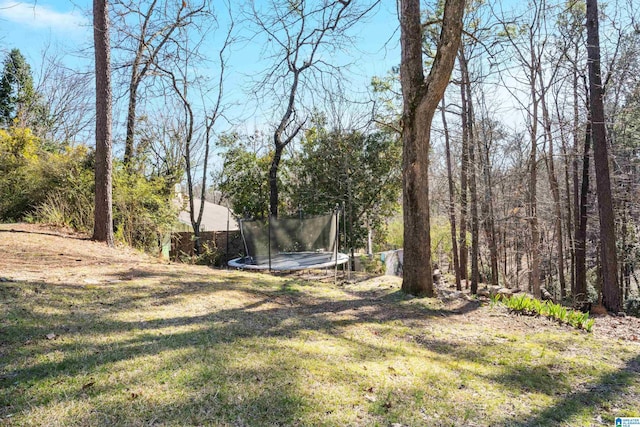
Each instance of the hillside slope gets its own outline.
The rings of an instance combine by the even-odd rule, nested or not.
[[[410,298],[400,293],[396,277],[333,285],[333,280],[311,281],[295,276],[274,276],[164,263],[127,248],[112,249],[78,236],[23,224],[0,225],[0,424],[13,425],[415,425],[611,425],[617,416],[640,416],[640,350],[637,319],[606,317],[598,319],[592,335],[544,319],[509,315],[504,309],[461,299],[447,305],[435,299]]]

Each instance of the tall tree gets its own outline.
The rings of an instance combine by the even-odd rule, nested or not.
[[[285,148],[296,138],[307,120],[303,106],[300,100],[306,90],[320,83],[322,88],[318,92],[326,92],[327,88],[332,85],[341,86],[338,78],[340,73],[339,67],[326,61],[322,54],[332,54],[347,42],[346,32],[373,8],[377,1],[360,6],[352,0],[294,1],[281,2],[273,0],[265,3],[260,11],[253,5],[252,17],[257,24],[259,33],[267,37],[266,52],[273,52],[270,58],[274,64],[265,71],[264,78],[259,83],[259,91],[280,100],[274,108],[276,112],[275,128],[273,134],[273,155],[269,174],[270,196],[270,215],[278,216],[279,198],[277,175]],[[331,96],[342,96],[338,92]],[[318,96],[317,92],[311,98]]]
[[[201,15],[207,16],[206,1],[196,4],[184,1],[162,2],[155,0],[144,1],[122,0],[115,0],[115,5],[118,9],[115,18],[114,26],[117,30],[117,48],[126,52],[125,67],[129,73],[127,87],[128,104],[127,108],[124,163],[128,166],[135,156],[135,142],[139,93],[145,79],[155,71],[158,64],[173,60],[184,46],[178,43],[172,43],[178,30],[183,29],[194,22],[195,18]]]
[[[594,151],[594,157],[600,228],[600,246],[602,281],[602,294],[603,304],[607,310],[617,313],[621,308],[621,295],[617,277],[617,260],[613,204],[610,178],[604,107],[604,93],[601,75],[598,6],[597,0],[587,0],[587,43],[591,122]]]
[[[440,37],[437,44],[437,52],[428,75],[425,79],[423,64],[423,30],[421,21],[420,0],[401,0],[399,12],[401,32],[401,79],[403,98],[403,199],[404,233],[404,265],[402,290],[409,294],[430,296],[434,294],[430,247],[429,181],[428,177],[431,123],[436,110],[449,81],[460,42],[465,0],[449,0],[445,1]]]
[[[462,291],[461,282],[460,265],[457,241],[456,223],[455,202],[455,188],[452,170],[450,143],[450,137],[446,117],[446,105],[444,96],[442,97],[441,118],[443,126],[445,143],[445,152],[447,171],[447,178],[449,194],[449,220],[451,229],[452,247],[452,259],[454,268],[456,288],[458,291]]]
[[[93,15],[95,62],[96,96],[96,139],[95,182],[95,211],[93,240],[104,242],[110,246],[114,245],[112,210],[112,116],[111,108],[112,100],[110,54],[109,23],[108,0],[93,0]]]
[[[194,37],[196,33],[181,27],[171,42],[179,45],[183,54],[174,60],[170,68],[156,63],[156,68],[168,77],[179,107],[184,114],[175,130],[175,134],[184,143],[184,165],[186,175],[190,218],[194,233],[194,252],[198,255],[202,253],[200,233],[206,198],[208,169],[214,127],[224,112],[223,100],[225,75],[227,64],[226,52],[233,41],[234,22],[229,4],[228,3],[229,26],[217,53],[218,75],[216,81],[216,87],[212,96],[198,84],[207,80],[205,76],[199,74],[196,60],[199,56],[198,47],[202,46],[208,28],[200,29],[200,38]],[[204,109],[191,98],[192,90],[201,98],[196,101],[205,105]],[[202,157],[202,162],[198,165],[196,159],[199,153]],[[200,201],[199,207],[194,203],[197,195]],[[203,117],[199,117],[198,110],[204,110]]]
[[[463,147],[466,146],[467,172],[467,177],[470,200],[471,230],[471,290],[472,294],[476,294],[480,280],[479,265],[479,223],[478,210],[476,157],[477,141],[477,134],[475,130],[475,118],[472,95],[470,75],[468,69],[468,60],[463,44],[459,49],[458,58],[461,74],[461,94],[463,135],[466,135],[466,143],[463,143]]]
[[[18,119],[18,125],[22,127],[29,127],[33,122],[31,113],[39,106],[38,97],[34,89],[34,85],[30,67],[25,58],[18,49],[12,49],[4,60],[2,74],[0,78],[0,126],[7,128],[13,125],[14,120]]]

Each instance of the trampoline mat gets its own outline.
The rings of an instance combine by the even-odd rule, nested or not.
[[[336,254],[332,252],[297,252],[293,253],[280,253],[272,256],[269,264],[269,257],[242,257],[231,260],[227,263],[230,267],[257,270],[285,270],[289,271],[322,268],[330,267],[346,263],[349,259],[348,255],[341,253]]]

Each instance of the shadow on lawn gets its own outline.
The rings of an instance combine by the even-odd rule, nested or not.
[[[37,293],[29,298],[29,302],[12,301],[11,306],[12,318],[25,320],[7,322],[0,336],[1,342],[19,347],[31,347],[29,351],[46,353],[51,351],[78,352],[92,336],[125,332],[135,332],[137,336],[114,343],[91,345],[91,352],[102,355],[92,362],[98,364],[109,363],[168,350],[191,347],[205,341],[208,345],[230,343],[239,338],[264,337],[291,337],[303,330],[313,330],[335,334],[337,329],[360,323],[418,319],[434,316],[449,316],[457,313],[449,310],[435,309],[417,305],[398,307],[397,303],[406,297],[398,291],[382,295],[339,300],[310,297],[304,293],[292,292],[285,284],[278,289],[270,283],[257,280],[248,285],[231,281],[215,283],[188,282],[170,283],[158,287],[135,285],[112,292],[98,286],[87,289],[76,285],[31,283],[27,282],[22,286]],[[152,300],[151,305],[173,304],[181,296],[199,293],[211,299],[213,307],[204,314],[135,321],[114,320],[111,314],[140,307]],[[65,357],[63,361],[46,361],[18,370],[10,375],[27,381],[62,375],[73,375],[85,369],[87,354],[74,357]],[[239,302],[240,308],[215,309],[215,293],[225,291],[237,291],[247,296],[247,303]],[[204,325],[196,331],[164,333],[163,328]],[[29,309],[34,304],[47,311],[46,306],[54,313],[42,318]],[[41,348],[37,343],[53,332],[60,338]],[[341,315],[340,319],[333,319],[334,315]]]
[[[445,316],[455,313],[420,306],[396,307],[405,297],[399,292],[365,296],[349,295],[344,300],[323,298],[296,291],[288,281],[279,287],[269,280],[262,281],[230,276],[220,282],[178,282],[173,274],[156,286],[134,283],[121,286],[114,284],[85,286],[28,282],[12,283],[6,304],[9,315],[0,335],[0,341],[7,364],[0,365],[0,415],[34,406],[45,406],[51,402],[84,399],[103,393],[113,393],[113,388],[97,384],[86,390],[82,385],[88,374],[118,369],[119,363],[174,350],[188,350],[185,355],[162,366],[148,368],[169,375],[179,367],[188,365],[194,360],[210,360],[215,366],[194,376],[187,389],[198,391],[195,395],[153,410],[155,418],[196,424],[221,421],[245,425],[295,423],[314,403],[303,400],[304,393],[299,389],[305,385],[294,365],[299,357],[297,351],[288,350],[283,360],[270,360],[261,368],[232,367],[233,357],[224,351],[239,348],[258,353],[277,354],[280,349],[268,350],[263,343],[252,338],[292,338],[306,329],[332,335],[364,360],[381,357],[380,348],[362,349],[366,345],[343,336],[340,328],[357,323],[418,319],[436,315]],[[114,320],[120,311],[131,311],[148,303],[171,304],[186,295],[208,298],[213,307],[202,314],[135,321]],[[99,411],[103,419],[95,419],[96,414],[88,414],[84,424],[127,424],[140,419],[118,407],[121,403],[116,400],[111,409]],[[57,384],[71,380],[80,383],[75,391],[50,391],[30,398],[20,406],[29,389],[38,384]],[[238,307],[215,309],[216,293],[233,291],[247,298],[237,302]],[[244,387],[256,382],[263,384],[251,394],[243,395],[242,390],[229,390],[234,374]],[[275,384],[264,379],[275,373],[290,380]],[[100,338],[130,332],[129,336],[113,341]],[[193,421],[182,419],[184,412],[193,414]],[[197,326],[184,332],[170,328]],[[22,358],[36,362],[20,366]],[[17,367],[8,372],[4,369],[9,363]],[[56,339],[46,339],[46,335],[53,332]],[[65,355],[51,359],[52,354]]]
[[[89,241],[90,239],[89,237],[83,236],[77,234],[69,233],[69,234],[62,232],[53,232],[30,230],[24,230],[9,228],[11,229],[0,229],[0,233],[19,233],[28,234],[43,235],[57,237],[62,237],[66,239],[72,239],[85,241]]]
[[[579,390],[573,391],[564,396],[558,403],[536,414],[526,420],[505,420],[497,425],[523,427],[531,427],[543,425],[560,425],[570,420],[571,417],[577,415],[586,408],[592,407],[603,408],[603,414],[610,409],[606,407],[610,401],[624,394],[627,388],[640,377],[640,354],[627,361],[624,367],[613,372],[602,375],[595,381],[583,387]],[[613,413],[611,418],[621,415]],[[613,424],[613,418],[609,421]]]
[[[115,391],[97,384],[84,392],[81,385],[87,374],[113,369],[123,362],[180,349],[178,359],[160,360],[165,364],[149,367],[158,375],[167,375],[169,384],[187,391],[165,406],[159,404],[147,410],[149,418],[136,412],[136,399],[131,399],[132,411],[121,411],[121,401],[108,398],[99,412],[103,418],[95,419],[97,411],[92,411],[85,420],[72,420],[87,425],[152,423],[156,420],[189,424],[225,423],[241,425],[296,424],[319,403],[305,400],[302,387],[306,387],[304,375],[296,366],[300,358],[322,357],[312,353],[299,355],[294,348],[283,351],[271,339],[294,337],[306,331],[325,333],[339,340],[352,355],[363,361],[380,359],[396,350],[358,340],[346,335],[343,328],[353,325],[367,323],[374,326],[386,322],[423,320],[430,317],[447,317],[479,308],[476,303],[453,310],[431,308],[421,303],[414,304],[401,292],[344,289],[344,299],[324,298],[295,289],[293,280],[279,284],[262,276],[228,274],[205,281],[182,281],[179,272],[156,273],[136,270],[137,278],[160,277],[160,283],[105,284],[88,288],[72,284],[13,283],[7,293],[9,316],[0,333],[3,357],[7,360],[25,357],[39,362],[6,372],[4,364],[0,368],[0,415],[10,413],[13,403],[26,399],[23,410],[30,406],[43,406],[53,401],[87,398]],[[619,371],[605,375],[586,389],[570,392],[571,386],[563,375],[557,375],[552,365],[531,366],[520,364],[505,366],[500,373],[485,378],[517,392],[539,391],[551,396],[566,395],[560,402],[525,421],[504,418],[493,425],[533,426],[564,422],[589,405],[600,405],[622,394],[640,370],[640,355]],[[477,342],[460,339],[440,339],[425,335],[411,338],[438,358],[496,364],[494,341]],[[135,310],[146,305],[169,306],[188,296],[206,299],[211,307],[203,306],[202,314],[133,321],[116,320],[118,312]],[[29,387],[40,382],[53,383],[70,379],[80,382],[76,396],[57,391],[39,396],[36,402],[26,397]],[[245,355],[229,353],[230,349],[266,355],[262,366],[239,366],[236,359]],[[215,308],[220,292],[236,292],[239,299],[233,307]],[[174,372],[192,363],[201,369],[185,380],[172,378]],[[128,334],[117,341],[105,341],[94,337]],[[477,372],[457,366],[461,374],[483,376]],[[65,354],[62,359],[48,360],[47,356],[54,353]],[[59,339],[46,341],[45,334],[55,332]],[[48,316],[29,311],[31,307],[40,307]],[[189,413],[194,419],[183,419]],[[144,383],[144,371],[139,381]],[[179,330],[192,326],[196,329]]]

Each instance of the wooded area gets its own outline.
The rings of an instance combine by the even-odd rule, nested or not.
[[[349,80],[349,64],[338,61],[358,48],[358,29],[382,10],[380,2],[355,0],[224,3],[93,1],[95,63],[91,70],[68,68],[59,57],[45,55],[39,70],[33,70],[18,48],[6,47],[0,86],[0,221],[34,220],[93,231],[95,240],[118,240],[154,251],[161,235],[171,230],[178,207],[173,204],[175,183],[184,185],[190,201],[208,198],[227,205],[239,216],[256,217],[324,213],[344,205],[345,252],[364,248],[371,233],[375,251],[404,247],[404,292],[433,296],[432,267],[436,261],[460,290],[466,286],[475,294],[483,283],[521,289],[584,309],[600,304],[612,313],[640,311],[640,284],[636,268],[640,259],[639,225],[640,85],[640,12],[629,2],[533,1],[520,5],[452,0],[435,4],[401,0],[396,35],[386,46],[400,48],[397,64],[386,76],[373,76],[362,90],[349,89],[363,82]],[[243,103],[265,117],[251,133],[227,90],[231,62],[247,45],[260,44],[259,71],[248,76]],[[202,253],[198,238],[202,213],[190,208],[196,254]]]

